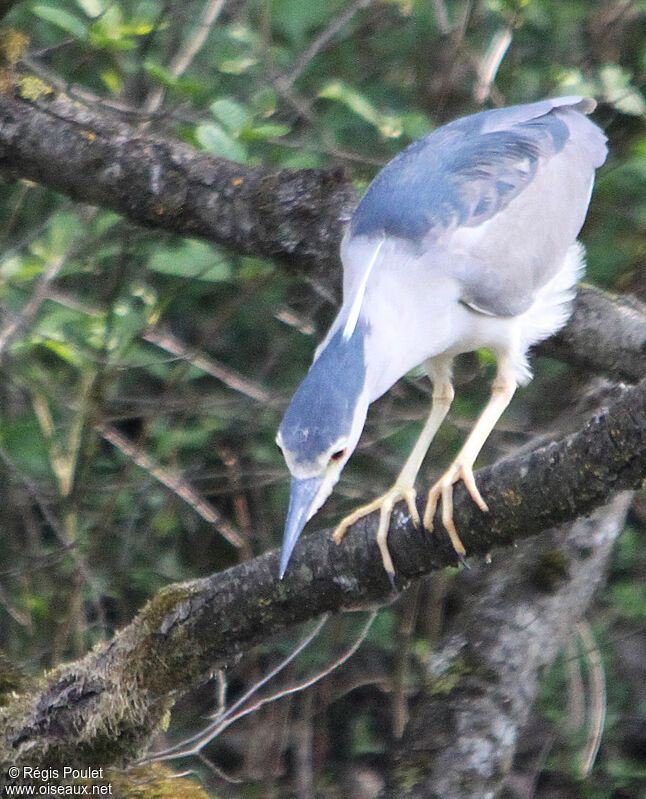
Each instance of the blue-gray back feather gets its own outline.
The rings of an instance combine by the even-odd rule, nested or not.
[[[439,237],[447,229],[457,226],[474,227],[486,221],[502,210],[533,180],[541,158],[549,158],[562,150],[571,134],[565,121],[551,111],[563,107],[575,107],[582,98],[561,98],[523,106],[486,111],[449,123],[414,143],[388,163],[374,180],[355,212],[350,225],[350,235],[376,235],[381,233],[419,243],[424,239]]]

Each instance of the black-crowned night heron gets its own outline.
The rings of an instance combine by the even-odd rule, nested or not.
[[[438,500],[442,499],[442,520],[458,556],[466,554],[453,521],[452,484],[461,479],[483,512],[488,509],[475,483],[472,467],[480,450],[517,388],[532,379],[526,356],[529,347],[560,329],[570,314],[575,284],[584,269],[583,247],[576,241],[588,208],[596,169],[607,155],[606,139],[600,129],[583,115],[594,109],[594,101],[578,97],[564,97],[520,106],[486,111],[449,123],[409,146],[379,172],[355,211],[340,247],[344,269],[343,305],[284,416],[277,437],[293,479],[280,566],[281,578],[303,527],[329,496],[362,433],[369,405],[412,368],[423,363],[433,384],[431,412],[409,457],[390,491],[345,517],[333,535],[338,543],[349,526],[372,511],[381,510],[377,538],[386,571],[393,580],[394,569],[386,541],[393,504],[404,499],[414,522],[419,523],[414,482],[431,442],[447,413],[454,394],[451,377],[452,360],[457,354],[488,347],[497,357],[497,369],[490,400],[450,467],[429,491],[423,525],[431,531]]]

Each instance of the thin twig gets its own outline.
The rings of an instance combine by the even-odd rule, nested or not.
[[[324,616],[314,629],[292,653],[230,708],[223,718],[217,718],[214,722],[199,733],[173,747],[145,758],[142,762],[154,762],[199,754],[204,747],[236,721],[256,711],[265,705],[285,697],[305,690],[338,668],[353,656],[365,639],[378,612],[378,609],[372,611],[359,635],[348,649],[330,665],[309,678],[261,699],[233,714],[234,710],[242,705],[254,693],[293,660],[316,636],[327,619],[328,613]]]
[[[507,26],[494,34],[488,47],[477,69],[477,80],[474,89],[474,99],[479,104],[484,103],[491,93],[498,70],[512,41],[513,36],[511,27]]]
[[[367,621],[359,635],[345,653],[336,660],[329,666],[312,677],[288,688],[279,691],[274,694],[259,700],[256,704],[245,709],[236,716],[228,720],[226,726],[228,726],[236,720],[258,709],[262,706],[268,703],[305,690],[331,673],[342,665],[353,656],[365,639],[373,622],[377,615],[378,609],[372,611]]]
[[[276,82],[280,90],[285,92],[289,90],[300,76],[309,63],[324,49],[335,35],[361,10],[369,6],[373,0],[356,0],[347,9],[330,23],[296,60],[289,72],[277,78]]]
[[[451,33],[452,27],[446,5],[444,0],[432,0],[435,16],[439,31],[443,35],[447,35]]]
[[[185,481],[182,477],[170,469],[159,464],[143,450],[124,437],[113,426],[101,421],[95,424],[96,430],[109,442],[188,504],[204,519],[213,524],[220,533],[225,538],[236,548],[244,548],[244,541],[234,529],[211,504],[197,494]]]
[[[0,334],[0,361],[4,352],[12,340],[33,321],[42,303],[46,298],[48,286],[57,276],[67,260],[67,253],[51,263],[42,275],[35,288],[31,297],[16,317],[4,327]]]
[[[577,625],[577,631],[580,636],[588,669],[590,682],[589,725],[587,740],[581,758],[579,769],[581,778],[589,776],[597,756],[602,738],[605,721],[607,703],[605,673],[599,649],[590,625],[583,619]]]
[[[31,614],[25,612],[18,607],[7,594],[2,586],[0,584],[0,604],[13,619],[20,625],[32,631],[33,627]]]
[[[201,17],[195,28],[193,35],[187,39],[172,60],[169,69],[175,78],[179,78],[187,69],[203,46],[224,5],[227,0],[207,0],[202,11]],[[153,113],[158,110],[163,100],[165,92],[164,87],[158,87],[149,97],[144,106],[146,112]]]
[[[274,402],[269,393],[249,379],[222,365],[212,358],[186,346],[181,340],[169,332],[150,327],[142,333],[143,339],[179,358],[188,362],[192,365],[219,380],[231,389],[262,403],[270,405]]]
[[[15,337],[32,323],[43,301],[48,298],[50,285],[58,275],[62,269],[76,253],[78,244],[83,240],[80,235],[75,237],[64,253],[51,261],[38,280],[30,298],[17,316],[0,331],[0,363],[7,347]],[[47,227],[52,218],[48,218],[45,224],[38,227],[38,234]],[[88,221],[96,215],[96,210],[91,210]],[[4,252],[3,256],[6,260],[11,253]],[[27,247],[28,242],[22,242],[21,248]],[[14,251],[20,251],[14,247]]]
[[[474,0],[466,0],[459,16],[458,21],[455,27],[455,43],[456,47],[460,47],[463,43],[473,10],[474,4]]]
[[[417,582],[406,592],[401,610],[397,632],[397,649],[393,679],[393,688],[391,701],[393,734],[397,739],[401,738],[409,718],[408,709],[408,689],[410,665],[410,658],[415,626],[419,610],[421,583]]]
[[[317,636],[330,616],[326,613],[319,620],[309,633],[305,636],[295,649],[264,677],[254,685],[227,710],[223,713],[218,712],[215,717],[215,721],[200,732],[189,738],[165,750],[147,756],[141,759],[140,763],[154,762],[198,753],[212,738],[219,734],[222,723],[226,720],[264,685],[279,673],[301,653]],[[196,744],[187,751],[183,748],[192,744]],[[207,740],[203,740],[204,736],[212,734]]]
[[[570,732],[574,733],[582,729],[585,722],[585,695],[584,684],[581,672],[581,660],[579,656],[577,642],[572,635],[566,645],[566,662],[568,677],[567,726]]]
[[[227,774],[221,769],[218,767],[202,753],[198,753],[197,756],[200,762],[206,767],[218,778],[230,784],[241,784],[245,781],[241,779],[237,779]]]
[[[226,708],[227,681],[226,677],[226,673],[224,669],[218,669],[216,676],[217,692],[217,714],[221,714],[225,712]]]

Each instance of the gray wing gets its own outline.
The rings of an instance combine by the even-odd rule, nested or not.
[[[573,242],[583,221],[579,206],[587,209],[594,169],[604,161],[607,151],[604,134],[580,113],[591,111],[595,104],[577,96],[484,112],[458,120],[435,131],[407,148],[385,167],[374,180],[352,218],[348,236],[374,238],[385,235],[401,239],[420,254],[442,249],[442,243],[452,237],[452,243],[468,240],[470,229],[481,231],[485,222],[494,231],[505,218],[505,209],[532,186],[546,196],[536,197],[535,202],[570,201],[549,195],[550,184],[540,179],[546,163],[560,159],[563,164],[561,179],[573,185],[567,190],[576,192],[571,224],[561,223],[562,234]],[[502,239],[490,234],[490,252],[479,258],[477,253],[464,251],[453,272],[464,285],[464,300],[480,310],[498,315],[516,315],[530,305],[535,287],[549,278],[550,265],[541,270],[535,263],[527,263],[514,272],[514,265],[494,262]]]

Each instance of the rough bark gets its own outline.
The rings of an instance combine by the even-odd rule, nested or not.
[[[277,550],[212,577],[171,586],[160,592],[114,640],[77,663],[60,667],[35,692],[16,698],[0,715],[0,756],[9,762],[41,764],[68,762],[111,765],[126,762],[145,747],[178,692],[186,691],[204,681],[214,669],[232,662],[241,652],[290,626],[314,618],[319,614],[386,600],[390,591],[375,542],[376,519],[372,516],[355,525],[339,548],[331,542],[329,530],[307,536],[298,544],[285,581],[277,580],[278,554]],[[639,487],[646,473],[646,381],[618,391],[612,406],[593,415],[579,431],[548,445],[479,471],[478,482],[491,513],[482,515],[459,484],[455,491],[455,519],[468,552],[476,556],[578,517],[606,503],[616,491]],[[455,561],[444,535],[430,535],[413,527],[407,514],[397,509],[389,540],[400,584]]]
[[[461,575],[465,602],[439,646],[426,663],[426,686],[411,707],[411,716],[404,735],[395,752],[386,796],[395,799],[494,799],[510,771],[519,733],[526,722],[538,689],[543,668],[551,664],[581,618],[595,591],[602,583],[616,538],[621,530],[632,495],[628,491],[591,516],[522,544],[516,552],[495,552],[492,566],[483,564]]]
[[[297,269],[326,288],[333,297],[340,285],[338,246],[343,230],[342,220],[349,216],[357,201],[355,190],[340,170],[274,170],[235,163],[200,152],[180,142],[144,134],[111,114],[84,105],[43,85],[34,99],[0,93],[0,173],[37,182],[81,202],[113,209],[132,222],[182,235],[208,239],[239,253],[268,257]],[[644,305],[633,298],[617,297],[587,286],[580,289],[571,320],[561,334],[538,348],[541,353],[633,383],[646,372],[646,330]]]
[[[632,296],[614,295],[589,285],[583,285],[579,287],[572,317],[561,332],[539,345],[537,349],[541,354],[553,357],[581,368],[604,374],[614,379],[637,383],[646,373],[646,305]]]
[[[112,209],[133,222],[186,236],[204,238],[239,252],[287,261],[315,271],[338,263],[338,247],[342,231],[340,219],[348,216],[357,199],[353,188],[341,170],[278,169],[244,165],[206,154],[177,141],[144,134],[109,114],[85,106],[43,85],[36,91],[29,83],[30,95],[39,92],[39,97],[29,99],[0,93],[0,173],[35,181],[77,201]]]
[[[110,765],[127,762],[146,746],[177,693],[201,683],[213,669],[233,661],[242,651],[287,627],[327,612],[387,599],[389,588],[374,541],[375,519],[371,517],[355,526],[340,548],[331,544],[328,530],[308,537],[298,546],[286,580],[278,582],[276,551],[212,578],[167,587],[110,644],[48,675],[37,688],[16,697],[0,716],[0,762],[45,766],[69,763]],[[0,170],[8,175],[37,181],[74,199],[115,210],[134,222],[184,235],[208,239],[240,252],[270,257],[305,270],[329,287],[338,285],[338,246],[344,218],[355,202],[354,190],[338,171],[273,170],[236,164],[201,153],[179,142],[146,135],[109,115],[79,104],[41,85],[35,93],[31,86],[29,95],[0,95]],[[611,407],[593,415],[577,434],[480,471],[477,480],[492,512],[483,516],[458,486],[455,492],[455,519],[468,550],[473,556],[580,516],[607,502],[615,491],[637,487],[646,474],[646,384],[619,390]],[[571,322],[556,340],[541,347],[545,353],[634,383],[642,376],[646,350],[642,305],[588,288],[581,290]],[[398,508],[390,540],[400,584],[454,561],[445,538],[418,532]]]

